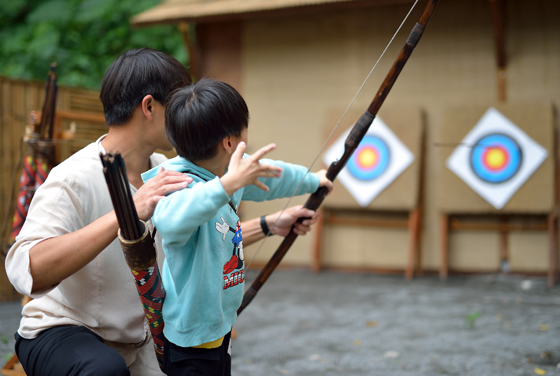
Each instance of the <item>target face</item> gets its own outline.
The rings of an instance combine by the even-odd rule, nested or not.
[[[537,143],[509,119],[494,108],[490,108],[459,144],[447,161],[447,167],[483,198],[497,209],[502,209],[519,188],[524,184],[546,159],[548,154],[547,150]]]
[[[472,149],[470,156],[470,163],[475,175],[485,182],[498,184],[506,181],[517,175],[522,163],[522,152],[518,143],[512,138],[507,135],[495,133],[482,137],[475,145]]]
[[[347,167],[351,175],[362,181],[366,181],[376,179],[386,171],[390,161],[390,152],[386,143],[379,137],[371,135],[366,135],[352,156],[347,163]]]
[[[414,160],[414,156],[409,150],[380,118],[376,117],[358,147],[348,161],[345,167],[339,174],[337,178],[360,205],[366,207],[408,167]],[[341,158],[344,153],[344,143],[351,129],[349,129],[336,140],[323,156],[323,161],[327,166]]]

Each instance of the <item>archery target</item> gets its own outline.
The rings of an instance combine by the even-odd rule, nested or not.
[[[387,126],[380,118],[376,117],[363,139],[337,178],[361,206],[366,207],[414,161],[414,156],[410,151]],[[352,128],[342,134],[324,154],[323,161],[327,166],[341,157],[344,152],[344,143]]]
[[[452,171],[476,192],[497,209],[501,209],[542,163],[547,157],[547,150],[536,142],[506,117],[494,108],[490,108],[456,148],[447,161],[447,167]]]
[[[386,171],[390,161],[390,152],[386,143],[381,138],[371,135],[366,135],[352,156],[347,163],[347,167],[351,175],[360,180],[365,181],[374,180]]]
[[[522,153],[519,144],[512,138],[504,134],[495,133],[484,136],[476,142],[470,153],[470,161],[471,167],[475,175],[485,182],[498,184],[507,181],[517,174],[522,162]]]

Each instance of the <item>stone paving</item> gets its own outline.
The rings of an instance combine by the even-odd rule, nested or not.
[[[557,365],[560,361],[560,287],[549,289],[544,278],[509,275],[488,275],[465,277],[452,277],[445,283],[434,277],[422,277],[407,283],[401,276],[325,272],[314,274],[304,270],[282,270],[274,273],[255,299],[240,316],[236,326],[238,336],[233,342],[232,374],[245,376],[282,375],[404,375],[464,375],[483,376],[560,375]],[[4,363],[13,351],[13,333],[17,328],[21,307],[19,302],[0,303],[0,353]],[[245,280],[250,284],[256,274],[250,271]]]

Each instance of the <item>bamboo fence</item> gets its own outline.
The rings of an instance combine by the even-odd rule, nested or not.
[[[13,204],[18,190],[24,146],[23,138],[31,111],[40,111],[43,103],[45,91],[45,82],[14,80],[0,76],[0,209],[0,222],[5,236],[1,239],[2,249],[0,276],[0,301],[16,300],[21,298],[13,288],[6,277],[4,265],[4,255],[8,241],[14,208]],[[98,91],[63,87],[59,87],[57,102],[57,114],[54,139],[59,140],[63,137],[64,131],[68,131],[74,122],[75,131],[72,140],[57,142],[57,162],[59,162],[102,135],[107,131],[104,120]]]

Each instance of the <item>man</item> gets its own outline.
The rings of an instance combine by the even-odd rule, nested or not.
[[[192,83],[188,71],[174,58],[164,53],[149,49],[138,49],[125,52],[108,68],[102,83],[100,97],[109,129],[108,134],[83,149],[52,170],[46,181],[35,194],[25,224],[6,258],[6,271],[11,282],[19,292],[35,298],[23,308],[21,324],[16,335],[16,352],[28,376],[41,375],[161,375],[155,355],[149,329],[129,270],[116,237],[118,225],[104,177],[99,152],[120,152],[124,159],[139,218],[149,222],[158,201],[170,193],[184,188],[193,180],[178,172],[162,171],[157,178],[143,185],[140,174],[164,161],[166,157],[154,153],[156,149],[170,150],[171,146],[165,134],[164,121],[165,106],[173,91]],[[272,233],[285,234],[298,217],[314,215],[309,211],[296,206],[283,213]],[[265,237],[259,219],[243,223],[245,245]],[[314,218],[298,226],[297,232],[304,234],[315,220]],[[265,218],[270,227],[278,217],[278,213]],[[156,237],[158,244],[161,250],[161,240]]]

